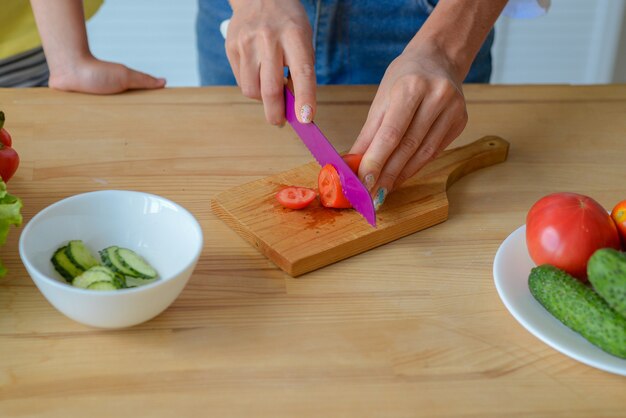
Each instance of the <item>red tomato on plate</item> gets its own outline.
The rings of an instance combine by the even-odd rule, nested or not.
[[[622,240],[622,245],[626,250],[626,199],[616,204],[611,213],[612,218],[615,223]]]
[[[590,197],[573,193],[555,193],[542,198],[533,205],[527,215],[526,226],[526,240],[529,253],[532,259],[537,265],[550,264],[567,272],[573,276],[585,281],[587,277],[586,268],[588,259],[598,249],[608,247],[616,249],[620,249],[620,241],[616,226],[611,217],[601,205]]]
[[[317,195],[315,191],[309,188],[292,186],[284,188],[277,193],[276,197],[280,204],[287,208],[294,209],[302,209],[309,205],[316,197]]]
[[[335,208],[351,208],[352,206],[344,194],[342,188],[339,175],[337,171],[331,164],[326,164],[321,170],[318,177],[318,186],[320,193],[320,199],[323,206]],[[362,159],[362,155],[352,154],[345,154],[342,158],[356,174]]]

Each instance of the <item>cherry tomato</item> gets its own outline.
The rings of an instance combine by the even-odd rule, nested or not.
[[[343,159],[351,169],[353,172],[357,173],[362,159],[364,155],[356,154],[347,154],[342,156]]]
[[[4,128],[5,117],[4,113],[0,111],[0,176],[4,182],[8,182],[11,177],[13,176],[19,165],[19,157],[16,151],[11,148],[12,144],[12,139],[9,133]]]
[[[611,216],[617,227],[619,233],[621,237],[622,243],[623,248],[626,249],[626,199],[616,204],[611,213]]]
[[[19,163],[19,157],[17,153],[13,148],[7,147],[0,143],[0,177],[4,182],[8,182],[12,177],[17,170]]]
[[[620,250],[620,240],[616,226],[606,210],[597,202],[591,198],[583,195],[572,193],[555,193],[544,197],[535,203],[527,214],[526,227],[526,240],[529,253],[532,259],[537,265],[546,264],[551,264],[567,272],[583,281],[587,279],[586,267],[588,259],[598,249],[608,247]]]
[[[287,208],[294,209],[302,209],[309,205],[316,197],[316,192],[311,189],[303,187],[289,186],[281,190],[277,193],[276,197],[280,204]]]
[[[351,208],[352,206],[344,194],[342,188],[339,175],[336,169],[332,165],[328,164],[323,167],[318,176],[318,186],[320,193],[320,199],[323,206],[335,208]],[[342,157],[351,169],[357,174],[360,163],[362,159],[362,155],[352,154],[347,154]]]
[[[11,136],[6,129],[2,128],[0,128],[0,144],[5,145],[3,146],[11,147],[12,145],[12,140]]]

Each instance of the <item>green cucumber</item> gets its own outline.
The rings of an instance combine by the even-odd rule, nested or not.
[[[55,269],[67,282],[71,282],[76,277],[82,274],[84,270],[72,263],[68,257],[66,252],[67,246],[63,246],[55,251],[51,259],[51,261]]]
[[[126,288],[126,281],[125,276],[119,273],[114,271],[108,267],[99,265],[93,267],[88,270],[91,271],[97,271],[102,272],[110,276],[113,283],[119,288]]]
[[[90,251],[81,240],[73,240],[68,243],[65,251],[67,256],[72,263],[83,270],[87,270],[94,266],[100,265],[100,262],[92,255]]]
[[[114,251],[123,267],[133,273],[128,275],[145,279],[153,279],[157,277],[157,273],[155,269],[146,262],[147,261],[130,249],[120,247]]]
[[[118,288],[115,284],[109,281],[98,281],[90,284],[87,288],[89,290],[106,291],[117,290]]]
[[[606,352],[621,358],[626,358],[626,320],[616,312],[592,289],[566,273],[550,265],[543,265],[532,269],[529,278],[529,287],[531,293],[539,303],[561,322]]]
[[[617,313],[626,318],[626,253],[621,252],[610,248],[604,248],[596,251],[590,258],[587,266],[588,278],[594,289]]]
[[[105,272],[97,270],[90,270],[92,269],[86,271],[73,279],[72,284],[73,286],[85,289],[90,285],[95,282],[104,281],[113,282],[113,276],[112,276]]]
[[[109,246],[99,252],[102,260],[105,265],[114,271],[126,276],[136,277],[136,274],[132,270],[128,268],[120,261],[116,251],[120,247],[114,246]]]

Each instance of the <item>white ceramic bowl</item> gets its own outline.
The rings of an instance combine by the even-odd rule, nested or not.
[[[48,301],[56,308],[71,319],[90,326],[102,328],[121,328],[139,324],[156,316],[167,308],[178,296],[186,284],[196,264],[202,249],[203,240],[201,226],[189,212],[174,202],[152,194],[131,191],[105,190],[76,195],[54,203],[33,217],[22,231],[19,244],[19,250],[22,261],[36,285]],[[96,256],[98,251],[111,245],[132,249],[145,258],[159,272],[159,279],[143,286],[115,291],[96,291],[77,288],[70,285],[56,273],[50,261],[54,251],[69,241],[75,239],[83,240]]]

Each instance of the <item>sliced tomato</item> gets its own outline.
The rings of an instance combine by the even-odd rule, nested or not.
[[[316,197],[317,193],[313,189],[302,187],[290,186],[281,190],[277,193],[276,197],[280,204],[287,208],[294,209],[302,209],[309,205]]]
[[[323,206],[334,208],[352,208],[351,204],[345,196],[343,192],[339,175],[336,169],[332,165],[328,164],[323,167],[318,176],[318,186],[320,193],[320,199]],[[351,169],[356,173],[358,169],[363,155],[352,154],[348,154],[342,157]]]

